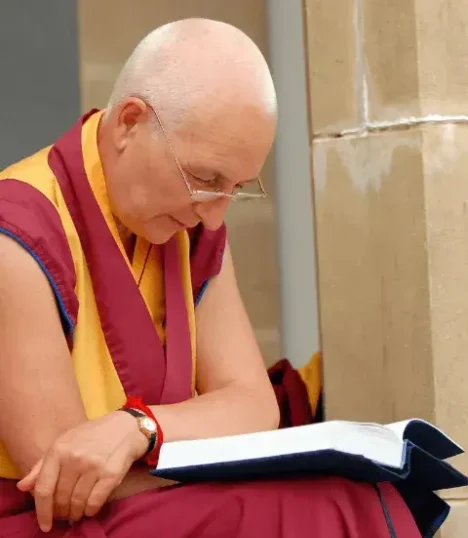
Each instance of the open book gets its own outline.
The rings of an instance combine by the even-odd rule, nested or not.
[[[463,449],[439,429],[424,420],[412,420],[385,425],[340,421],[334,421],[257,433],[199,440],[170,442],[163,445],[157,468],[151,471],[153,475],[185,482],[242,479],[268,477],[334,474],[371,482],[411,480],[427,489],[436,490],[468,485],[468,478],[444,460],[463,453]]]

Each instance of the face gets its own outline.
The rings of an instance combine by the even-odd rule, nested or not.
[[[230,198],[221,198],[214,201],[194,202],[176,161],[178,161],[185,177],[192,190],[219,190],[230,192],[237,186],[245,185],[258,175],[270,150],[274,135],[274,121],[251,110],[242,115],[232,112],[207,121],[191,122],[191,127],[182,127],[176,130],[166,131],[170,144],[159,127],[154,111],[139,99],[130,99],[112,112],[104,131],[103,139],[107,137],[107,159],[103,159],[108,189],[114,215],[128,229],[155,244],[161,244],[167,241],[178,231],[196,226],[200,221],[209,229],[217,229],[222,225]]]

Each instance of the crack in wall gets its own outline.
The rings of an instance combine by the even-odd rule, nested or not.
[[[369,106],[368,85],[364,51],[364,38],[363,17],[362,0],[355,0],[354,7],[355,44],[355,54],[356,84],[355,92],[356,92],[357,109],[360,117],[360,122],[362,126],[367,125],[369,121]]]
[[[425,125],[468,125],[468,115],[434,115],[419,117],[407,117],[392,121],[382,121],[374,122],[368,121],[361,127],[353,128],[335,132],[328,132],[316,133],[313,138],[317,140],[358,137],[364,137],[373,134],[399,130],[410,130],[411,128],[418,127]]]
[[[368,73],[366,63],[364,46],[365,38],[363,4],[362,0],[354,0],[355,49],[355,68],[356,72],[355,91],[356,107],[359,119],[357,127],[333,131],[325,131],[314,133],[313,140],[320,140],[348,138],[360,138],[373,134],[384,133],[390,131],[403,131],[422,126],[429,125],[468,125],[468,115],[443,115],[431,114],[419,117],[410,116],[388,121],[371,121],[369,109],[370,105]]]

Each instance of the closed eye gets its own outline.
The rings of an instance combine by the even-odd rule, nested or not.
[[[216,180],[212,179],[208,180],[204,179],[194,176],[194,179],[199,183],[205,185],[212,185],[216,184]]]
[[[189,174],[194,181],[201,185],[205,187],[216,187],[217,183],[217,178],[207,179],[201,178],[191,173],[189,173]]]
[[[253,185],[257,184],[257,178],[253,178],[253,179],[248,180],[241,183],[236,184],[234,188],[237,191],[239,191],[243,189],[251,187]]]

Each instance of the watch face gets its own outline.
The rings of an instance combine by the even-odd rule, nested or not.
[[[154,421],[148,417],[145,417],[141,419],[141,426],[149,432],[152,433],[157,431],[157,429],[156,425]]]

